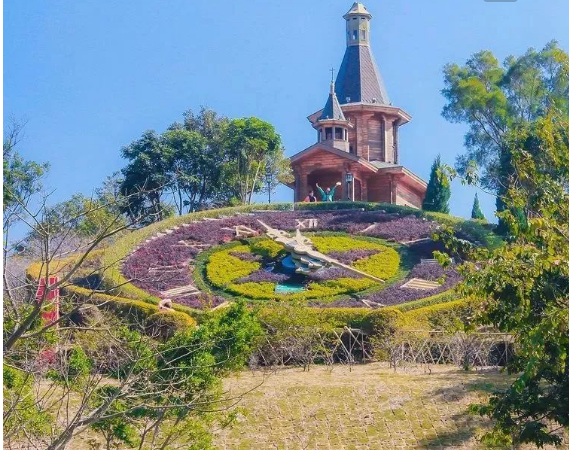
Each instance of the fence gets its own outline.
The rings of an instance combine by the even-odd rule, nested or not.
[[[395,369],[404,365],[423,364],[431,365],[450,364],[468,368],[506,366],[514,354],[514,344],[512,336],[504,333],[479,332],[469,333],[459,332],[450,334],[442,331],[427,331],[423,330],[399,331],[389,338],[373,338],[360,329],[346,327],[342,329],[320,331],[315,329],[297,328],[289,330],[283,335],[267,338],[265,344],[260,347],[251,361],[252,365],[273,366],[299,365],[307,369],[313,364],[346,364],[351,365],[359,362],[380,361],[389,361],[390,366]]]
[[[399,332],[390,339],[378,344],[379,349],[383,350],[393,368],[408,364],[452,364],[466,368],[479,367],[506,366],[514,354],[514,341],[511,335],[504,333],[480,332],[467,333],[459,332],[451,334],[440,331],[431,331],[418,330]]]

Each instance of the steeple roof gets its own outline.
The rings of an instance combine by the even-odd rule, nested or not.
[[[321,115],[318,120],[337,120],[344,121],[346,120],[341,108],[340,104],[336,95],[334,82],[332,81],[331,83],[329,96]]]
[[[387,92],[378,68],[372,53],[370,47],[366,45],[353,45],[347,47],[338,74],[336,81],[336,91],[340,104],[359,102],[368,103],[376,103],[386,105],[390,104]]]

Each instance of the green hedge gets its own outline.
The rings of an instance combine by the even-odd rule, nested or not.
[[[306,307],[300,309],[300,313],[297,316],[300,326],[306,323],[314,324],[318,323],[324,326],[339,328],[348,327],[360,329],[367,333],[374,334],[380,334],[395,329],[399,321],[402,320],[403,314],[397,310],[376,309],[376,310],[360,308],[322,308]],[[278,320],[281,315],[287,313],[288,306],[274,306],[259,309],[259,317],[262,323],[266,325],[270,325],[272,321]]]
[[[462,299],[403,311],[394,306],[380,309],[354,308],[326,308],[304,307],[299,309],[295,317],[300,326],[307,323],[319,323],[323,326],[341,328],[346,326],[360,329],[372,335],[379,336],[392,333],[396,330],[421,330],[442,329],[452,331],[458,329],[463,329],[472,313],[473,305]],[[277,320],[279,315],[286,314],[290,306],[272,305],[259,309],[259,316],[261,321],[267,324]],[[446,297],[432,296],[431,301],[438,299],[444,301]]]

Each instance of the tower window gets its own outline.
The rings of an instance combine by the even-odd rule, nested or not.
[[[353,40],[357,40],[358,38],[358,30],[353,30],[353,37],[352,35]]]
[[[332,129],[331,127],[327,127],[326,129],[325,127],[325,139],[327,140],[331,140],[332,138]]]
[[[357,17],[355,17],[351,20],[357,20]]]
[[[365,30],[361,30],[362,41],[363,40],[367,39],[366,38],[366,34]]]
[[[338,140],[343,140],[343,129],[339,127],[336,127],[335,130],[335,139]]]

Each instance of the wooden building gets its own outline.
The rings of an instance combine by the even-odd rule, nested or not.
[[[370,22],[372,17],[363,4],[355,2],[345,16],[347,47],[336,80],[332,82],[328,99],[323,109],[307,117],[317,132],[317,143],[292,156],[291,163],[295,177],[295,183],[290,185],[295,191],[295,201],[302,201],[311,189],[316,192],[316,182],[324,188],[333,186],[339,180],[343,187],[336,190],[335,200],[355,200],[384,202],[420,208],[426,191],[426,182],[399,163],[399,128],[411,120],[411,116],[398,107],[392,106],[370,48]]]

